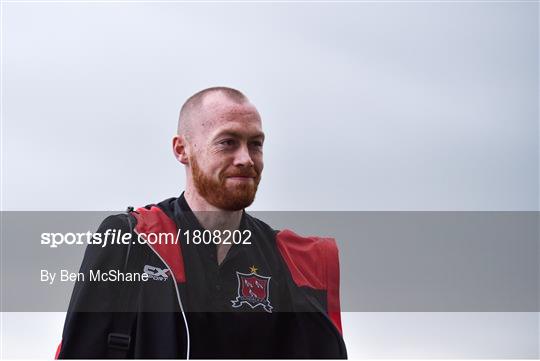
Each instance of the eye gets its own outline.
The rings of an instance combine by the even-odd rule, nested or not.
[[[252,150],[253,151],[258,152],[262,152],[263,146],[263,142],[261,141],[254,141],[250,142],[250,147]]]
[[[227,147],[230,147],[235,145],[235,143],[234,139],[232,139],[228,138],[230,139],[225,139],[219,142],[219,144]]]

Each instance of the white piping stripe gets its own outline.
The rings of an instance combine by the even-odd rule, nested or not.
[[[187,321],[181,300],[177,283],[172,270],[169,266],[150,244],[146,240],[143,236],[143,234],[139,234],[137,231],[133,230],[134,233],[141,237],[145,240],[145,244],[149,246],[152,250],[160,259],[166,266],[173,277],[173,282],[176,290],[177,298],[182,314],[185,325],[186,332],[187,338],[187,350],[186,359],[189,360],[190,356],[190,336],[189,329]]]

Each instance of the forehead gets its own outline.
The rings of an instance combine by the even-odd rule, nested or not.
[[[262,123],[259,115],[256,109],[252,104],[248,103],[239,104],[225,99],[213,99],[203,102],[200,113],[201,117],[194,128],[197,136],[207,138],[212,138],[221,133],[229,131],[248,137],[255,136],[262,132]]]

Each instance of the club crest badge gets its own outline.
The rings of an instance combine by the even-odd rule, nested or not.
[[[231,301],[234,308],[238,308],[245,304],[249,306],[253,309],[260,306],[267,312],[271,313],[273,308],[270,304],[269,295],[270,277],[262,276],[257,274],[257,267],[251,266],[249,274],[242,273],[237,271],[236,273],[238,280],[238,293],[236,299]]]

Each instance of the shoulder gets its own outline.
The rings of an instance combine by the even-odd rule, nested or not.
[[[174,206],[177,200],[176,196],[157,203],[147,205],[143,207],[140,207],[130,212],[132,219],[134,219],[134,230],[138,233],[145,233],[174,232],[176,227],[174,220]]]
[[[134,219],[129,213],[122,213],[118,214],[110,215],[103,220],[98,228],[98,232],[102,230],[111,230],[118,229],[128,231],[133,223]]]
[[[289,229],[284,229],[276,233],[276,240],[282,247],[293,250],[298,250],[311,253],[337,252],[337,245],[335,239],[331,237],[309,236],[302,236]]]
[[[313,236],[301,236],[290,230],[286,229],[276,233],[276,241],[278,249],[281,254],[291,273],[296,284],[300,286],[308,286],[317,289],[324,289],[328,287],[329,275],[338,272],[339,268],[339,262],[338,249],[334,238]]]

